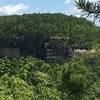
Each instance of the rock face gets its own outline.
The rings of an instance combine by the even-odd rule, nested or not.
[[[92,49],[94,50],[92,50],[80,49],[74,49],[74,53],[96,53],[96,50]]]
[[[50,37],[45,39],[41,37],[30,37],[32,38],[28,37],[26,38],[20,37],[22,38],[10,39],[0,39],[0,57],[6,57],[4,56],[14,58],[25,57],[30,56],[42,59],[48,62],[59,62],[64,61],[64,60],[73,56],[73,54],[91,53],[95,53],[96,52],[93,48],[93,50],[72,48],[69,42],[69,39],[68,38],[60,37]]]
[[[46,52],[45,51],[46,56],[44,57],[46,57],[46,61],[53,62],[61,62],[68,58],[72,56],[72,50],[69,44],[68,38],[60,37],[50,37],[49,40],[44,43]]]
[[[19,58],[20,56],[20,52],[19,48],[12,48],[8,47],[10,48],[1,48],[0,51],[0,57],[6,56],[7,57],[15,57]]]
[[[30,38],[26,37],[28,38],[24,38],[8,39],[0,39],[0,57],[5,57],[3,56],[10,57],[24,57],[31,56],[39,58],[45,60],[61,60],[61,59],[63,60],[69,57],[70,57],[70,56],[72,53],[72,51],[69,45],[68,39],[67,38],[59,37],[51,37],[47,39],[44,39],[40,37],[32,37]]]

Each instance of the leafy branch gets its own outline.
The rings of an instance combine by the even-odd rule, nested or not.
[[[76,4],[77,8],[83,10],[81,11],[85,13],[85,15],[92,17],[94,17],[94,20],[99,19],[100,22],[100,1],[95,2],[95,3],[85,0],[76,0],[75,2],[75,6]]]

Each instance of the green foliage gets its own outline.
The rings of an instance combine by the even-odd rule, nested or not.
[[[50,64],[38,59],[30,57],[26,58],[18,58],[20,59],[15,58],[9,59],[5,57],[6,58],[0,58],[0,100],[99,100],[100,98],[100,53],[98,52],[94,54],[86,54],[76,55],[71,59],[70,59],[63,64],[62,65],[51,63],[53,64]],[[83,18],[77,18],[73,16],[69,16],[62,14],[52,14],[46,13],[48,14],[26,14],[19,16],[20,15],[8,16],[1,16],[0,19],[0,38],[7,38],[30,37],[35,36],[43,38],[41,39],[46,39],[47,37],[54,36],[61,36],[68,37],[71,46],[79,47],[84,48],[84,47],[89,48],[95,48],[99,49],[100,45],[100,29],[97,27],[92,23]],[[63,46],[61,40],[59,45]],[[56,42],[54,42],[57,46]]]
[[[99,58],[100,60],[100,55],[98,54],[86,54],[88,55],[82,54],[84,55],[76,55],[71,59],[65,63],[61,65],[57,64],[53,64],[45,63],[44,61],[33,58],[32,57],[15,59],[16,58],[11,59],[5,58],[1,58],[0,61],[0,99],[3,100],[49,100],[99,100],[100,98],[100,74],[99,76],[100,63]]]
[[[98,40],[100,40],[100,29],[97,27],[91,22],[86,20],[87,19],[81,18],[77,18],[73,16],[68,16],[63,14],[57,13],[53,14],[48,13],[44,14],[25,14],[23,15],[3,16],[0,17],[0,38],[13,38],[24,37],[41,36],[42,38],[46,38],[52,36],[65,36],[70,38],[70,44],[72,45],[86,47],[90,48],[93,43],[97,44],[98,42],[96,41],[98,37]]]
[[[90,1],[84,0],[76,0],[75,3],[76,1],[76,6],[84,12],[86,13],[84,14],[91,17],[92,15],[94,18],[95,19],[93,20],[98,19],[100,18],[100,4],[99,0],[94,3]]]
[[[95,80],[94,74],[91,72],[90,71],[86,66],[74,62],[70,64],[69,63],[69,67],[68,65],[66,70],[66,67],[65,67],[62,78],[63,83],[61,84],[65,87],[62,88],[66,88],[66,92],[70,93],[68,94],[70,95],[74,98],[77,98],[77,99],[78,100],[78,98],[84,98],[83,97],[89,90],[92,86]]]
[[[38,84],[37,89],[38,89],[38,93],[37,97],[38,95],[37,100],[61,100],[61,96],[60,92],[56,89],[55,88],[51,88],[43,84]]]
[[[0,80],[0,99],[2,100],[6,100],[4,99],[9,100],[27,100],[34,99],[35,92],[34,91],[34,87],[30,86],[23,80],[17,77],[13,76],[10,77],[6,74],[2,76]]]

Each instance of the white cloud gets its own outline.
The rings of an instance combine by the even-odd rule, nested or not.
[[[41,8],[37,8],[33,10],[35,13],[39,13],[40,9]]]
[[[97,2],[99,0],[88,0],[92,2]]]
[[[73,5],[68,11],[66,8],[65,14],[69,15],[73,15],[77,17],[79,17],[83,14],[82,13],[79,9],[76,9],[78,8]]]
[[[6,15],[19,14],[23,13],[23,9],[24,10],[29,8],[29,6],[21,3],[20,4],[14,5],[9,5],[1,7],[0,8],[0,13]]]
[[[65,5],[66,4],[68,4],[72,1],[70,0],[64,0]]]

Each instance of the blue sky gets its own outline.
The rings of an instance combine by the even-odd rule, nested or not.
[[[0,15],[9,15],[18,14],[20,15],[24,13],[40,13],[38,12],[44,13],[48,12],[53,13],[57,12],[58,14],[58,12],[63,13],[69,15],[73,15],[79,17],[82,13],[81,11],[76,8],[74,2],[76,0],[0,0]],[[96,0],[88,0],[91,1],[98,1]]]
[[[52,12],[50,13],[59,12],[64,13],[69,15],[72,14],[78,16],[79,16],[80,12],[77,11],[74,5],[74,0],[0,0],[0,15],[7,15],[18,14],[27,13],[31,13],[46,12]]]
[[[80,11],[75,7],[74,2],[76,0],[0,0],[0,15],[11,15],[16,14],[31,13],[46,12],[52,12],[50,13],[59,12],[64,13],[68,15],[71,15],[72,14],[76,16],[80,16],[81,12],[82,11]],[[93,1],[98,1],[96,0],[90,0]]]
[[[33,13],[36,12],[34,13],[43,12],[60,12],[64,13],[64,8],[65,10],[64,5],[64,0],[0,0],[0,15],[4,15],[2,14],[7,15],[14,14],[29,13]]]

